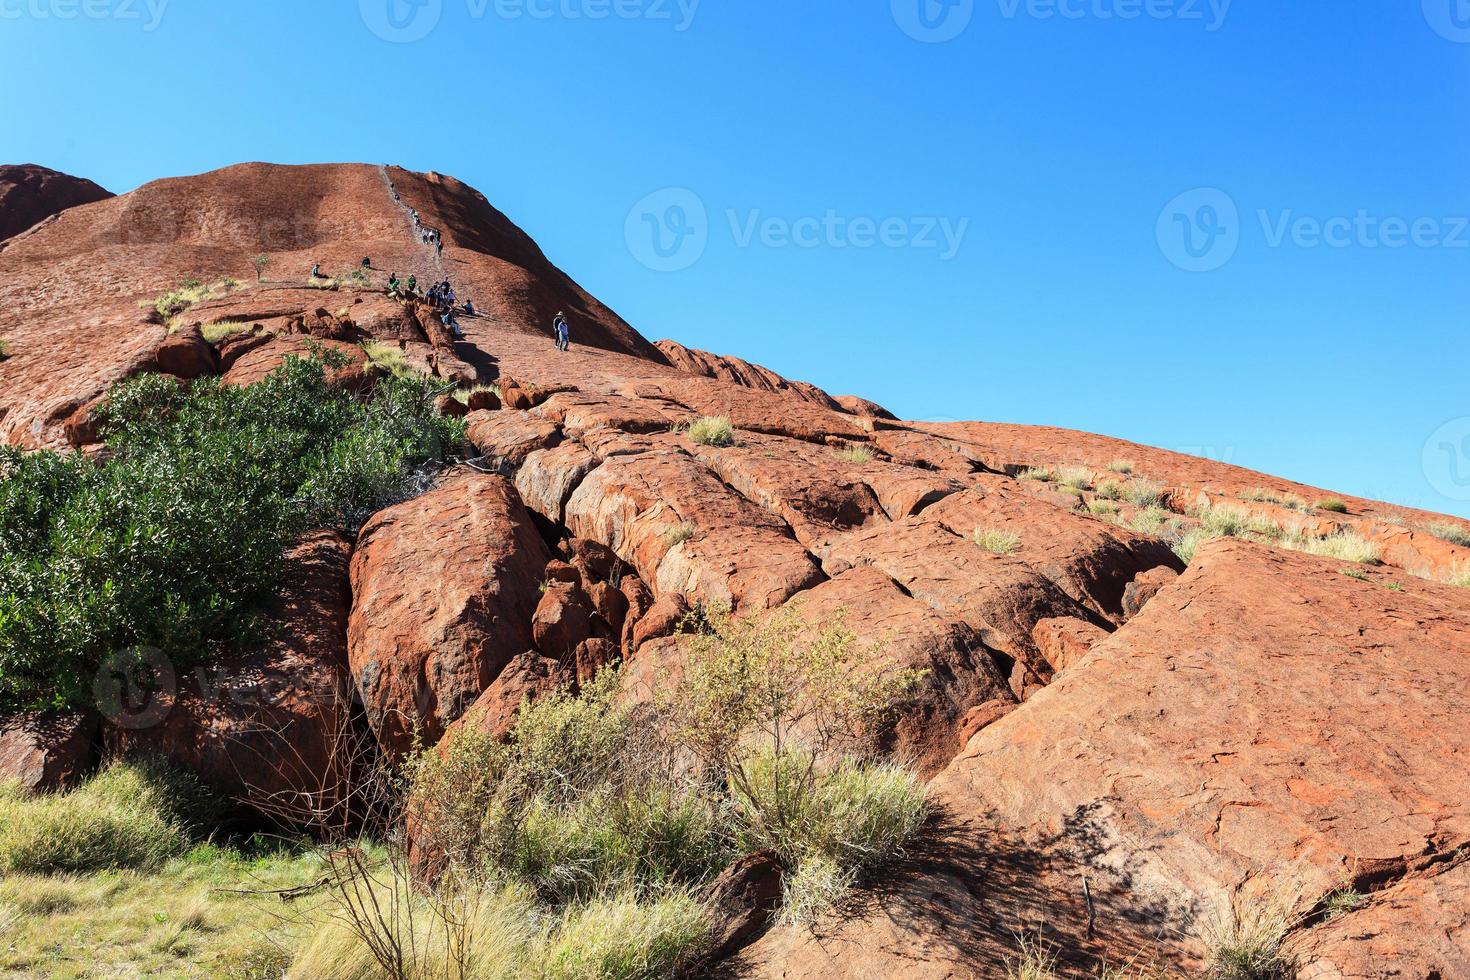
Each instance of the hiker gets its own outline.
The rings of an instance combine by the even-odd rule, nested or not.
[[[410,295],[417,295],[417,284],[416,275],[411,274],[408,278],[407,283],[407,290]]]
[[[365,257],[362,259],[361,266],[365,269],[372,269],[372,265],[370,257]]]
[[[431,306],[438,307],[439,303],[439,286],[437,284],[430,286],[426,297]]]
[[[310,275],[312,279],[326,278],[321,273],[319,262],[312,264]]]
[[[473,317],[477,315],[471,299],[467,298],[463,308],[465,315]]]
[[[463,339],[464,335],[463,331],[454,316],[452,309],[443,314],[443,321],[448,329],[452,337],[456,339]]]
[[[558,350],[566,352],[569,348],[569,326],[564,313],[559,311],[554,317],[553,326],[556,337],[556,346]]]
[[[436,233],[434,243],[436,250],[436,255],[442,256],[443,248],[442,240]]]
[[[395,272],[391,272],[387,284],[387,289],[390,296],[397,297],[399,290],[400,282]]]

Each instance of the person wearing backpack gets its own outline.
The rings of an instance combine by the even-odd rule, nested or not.
[[[569,351],[569,325],[564,313],[559,311],[555,316],[553,322],[553,327],[556,339],[556,346],[559,351]]]

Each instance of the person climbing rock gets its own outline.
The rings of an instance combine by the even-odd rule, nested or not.
[[[477,315],[472,300],[467,297],[463,309],[465,315],[473,317]]]
[[[310,275],[311,279],[317,279],[324,278],[321,272],[319,262],[317,262],[312,264]]]
[[[563,312],[559,312],[554,316],[553,327],[556,338],[556,346],[559,351],[567,351],[569,347],[569,325]]]
[[[364,257],[361,262],[362,268],[367,269],[372,269],[372,263],[370,257]]]
[[[400,282],[395,272],[391,272],[387,284],[387,291],[390,296],[397,297],[400,286]]]
[[[408,278],[407,283],[407,290],[410,295],[416,295],[417,291],[417,282],[416,275],[411,274]]]

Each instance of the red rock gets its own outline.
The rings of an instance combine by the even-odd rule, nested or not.
[[[592,634],[592,603],[580,585],[552,582],[541,597],[532,621],[532,632],[536,648],[544,655],[568,664],[574,663],[577,647]]]
[[[440,415],[452,418],[465,418],[468,414],[468,409],[464,404],[451,395],[443,395],[436,399],[435,406]]]
[[[221,373],[228,373],[241,357],[270,343],[274,337],[257,324],[246,330],[229,335],[220,340],[216,346]]]
[[[565,505],[582,479],[598,465],[598,459],[579,442],[564,442],[551,448],[533,451],[525,455],[515,477],[516,485],[528,507],[554,524],[562,525]]]
[[[1130,619],[1138,614],[1148,602],[1152,600],[1162,588],[1170,584],[1178,578],[1178,573],[1171,568],[1160,566],[1138,574],[1125,588],[1123,602],[1123,616]]]
[[[98,759],[97,744],[98,724],[96,714],[75,712],[28,713],[0,719],[0,785],[12,784],[29,793],[52,792],[68,788],[92,770]]]
[[[674,592],[738,608],[769,609],[824,577],[809,554],[793,539],[784,523],[739,496],[706,467],[678,452],[651,452],[609,459],[583,479],[566,506],[567,527],[574,535],[606,543],[660,593]]]
[[[630,657],[634,654],[646,643],[659,638],[672,636],[676,631],[680,622],[690,611],[689,603],[681,595],[673,594],[659,597],[642,617],[638,618],[633,629],[631,647],[627,649]]]
[[[727,958],[746,946],[768,925],[780,905],[783,894],[783,872],[777,855],[771,851],[762,851],[743,857],[724,870],[703,892],[703,903],[710,911],[713,928],[706,957],[712,963]]]
[[[113,753],[144,751],[159,754],[198,776],[224,798],[286,823],[319,831],[340,826],[350,794],[352,690],[347,676],[346,635],[350,597],[348,589],[349,542],[332,531],[310,534],[287,555],[287,575],[278,598],[267,612],[269,640],[260,648],[228,655],[178,675],[175,690],[163,692],[156,703],[128,716],[107,717],[104,725],[105,743]]]
[[[634,641],[634,634],[637,626],[654,604],[654,597],[643,582],[636,575],[625,575],[618,586],[627,601],[627,610],[620,636],[624,657],[630,657],[636,648]]]
[[[954,755],[960,754],[974,736],[1006,716],[1019,707],[1019,703],[1012,698],[1004,698],[985,702],[970,709],[964,716],[957,727],[958,737],[955,744]]]
[[[1109,633],[1092,623],[1081,619],[1068,617],[1040,620],[1033,629],[1033,638],[1038,649],[1054,671],[1060,672],[1074,666],[1099,642],[1108,637]]]
[[[812,385],[802,382],[792,382],[765,368],[736,357],[728,357],[686,347],[672,340],[661,340],[655,344],[673,366],[688,373],[729,382],[752,389],[789,395],[831,410],[845,410],[831,396]]]
[[[62,211],[111,198],[112,194],[93,182],[32,164],[22,165],[0,165],[0,241],[16,236]]]
[[[621,590],[606,582],[598,582],[593,584],[589,592],[595,614],[611,636],[620,637],[629,610],[628,599]]]
[[[354,605],[348,633],[351,668],[367,709],[369,723],[383,748],[396,755],[409,750],[416,732],[432,746],[494,680],[509,661],[532,646],[530,623],[549,554],[510,484],[500,477],[458,470],[425,495],[377,514],[363,527],[352,563]]]
[[[862,417],[886,420],[896,421],[896,416],[878,404],[867,399],[850,395],[834,396],[834,400],[842,411]]]
[[[521,411],[472,412],[467,421],[467,439],[482,455],[503,460],[512,466],[520,466],[531,453],[556,446],[562,439],[560,431],[554,423]]]
[[[483,388],[477,388],[470,392],[467,399],[466,406],[470,412],[485,411],[493,411],[501,408],[501,401],[494,391]]]
[[[360,346],[331,340],[318,341],[303,337],[275,337],[270,342],[242,353],[237,357],[223,379],[225,384],[243,386],[257,383],[285,363],[287,357],[307,357],[313,344],[345,354],[349,361],[348,366],[328,370],[329,380],[349,390],[357,390],[364,386],[365,380],[366,355]]]
[[[569,687],[576,679],[575,673],[555,660],[528,652],[513,658],[464,715],[447,729],[440,747],[450,745],[457,732],[471,728],[501,740],[513,730],[521,704]]]
[[[553,583],[579,584],[581,580],[577,569],[564,561],[552,560],[546,567],[544,573],[545,581]]]
[[[610,639],[593,637],[582,641],[576,649],[573,659],[575,663],[578,682],[582,684],[590,683],[603,668],[613,665],[619,660],[620,652],[619,645]]]
[[[81,406],[69,416],[64,424],[66,440],[72,447],[79,448],[101,442],[101,423],[97,410],[105,401],[105,397],[99,397]]]
[[[170,335],[158,349],[155,357],[159,371],[187,380],[218,372],[219,364],[216,352],[204,339],[198,323],[182,328]]]

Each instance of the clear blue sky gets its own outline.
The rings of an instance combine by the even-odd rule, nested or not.
[[[1470,6],[1456,0],[948,0],[422,0],[331,0],[0,0],[0,160],[46,164],[124,191],[157,177],[198,172],[245,160],[390,162],[451,173],[475,185],[534,236],[553,259],[647,335],[743,356],[836,392],[862,393],[911,418],[1022,421],[1075,427],[1203,454],[1341,490],[1470,515],[1470,462],[1469,308]],[[686,245],[666,262],[652,248],[644,213]],[[1337,219],[1329,246],[1312,226]]]

